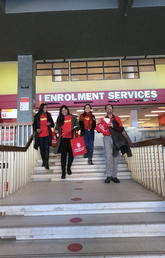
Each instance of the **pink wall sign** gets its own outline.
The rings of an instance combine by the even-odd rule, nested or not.
[[[65,105],[70,106],[82,106],[87,103],[89,103],[94,106],[96,106],[105,105],[109,103],[115,105],[127,105],[156,104],[165,103],[165,89],[143,89],[141,90],[127,90],[105,91],[96,91],[80,92],[76,92],[54,93],[50,93],[38,94],[36,101],[36,106],[38,107],[40,103],[46,103],[51,107],[58,107],[65,104]]]
[[[133,105],[156,104],[165,104],[165,89],[142,89],[138,90],[132,90],[98,91],[78,92],[48,93],[36,94],[36,108],[42,103],[47,103],[50,108],[58,107],[65,104],[71,107],[78,106],[82,106],[87,103],[89,103],[94,106],[105,105],[109,103],[115,105]],[[13,108],[17,108],[17,94],[13,95],[0,95],[0,109]]]

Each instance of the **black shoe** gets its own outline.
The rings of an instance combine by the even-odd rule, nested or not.
[[[86,154],[88,153],[84,154],[84,158],[88,158],[88,154]]]
[[[48,171],[49,169],[49,165],[45,165],[45,167]]]
[[[120,180],[116,177],[111,177],[111,181],[113,181],[115,183],[120,183]]]
[[[106,183],[110,183],[111,179],[111,177],[107,177],[104,182]]]
[[[43,161],[42,166],[43,167],[45,167],[45,163]]]
[[[69,175],[73,174],[72,173],[72,172],[69,168],[67,171],[68,176]]]
[[[67,176],[63,175],[62,174],[61,179],[65,179],[66,177]]]
[[[94,164],[92,160],[88,160],[88,164],[90,165],[94,165]]]

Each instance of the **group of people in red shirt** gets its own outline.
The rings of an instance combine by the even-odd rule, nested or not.
[[[42,160],[43,161],[42,166],[49,170],[49,146],[51,146],[51,128],[55,128],[55,132],[59,135],[58,139],[58,143],[56,147],[56,152],[61,153],[61,163],[62,173],[61,177],[62,179],[66,178],[66,172],[69,176],[72,174],[71,167],[74,158],[73,155],[70,140],[74,137],[75,131],[79,131],[84,137],[85,142],[87,150],[87,154],[84,155],[84,158],[88,158],[88,165],[94,165],[92,160],[93,156],[94,144],[94,132],[96,128],[96,121],[95,117],[92,112],[92,108],[90,104],[86,104],[84,107],[84,112],[80,116],[78,121],[77,116],[71,114],[68,107],[64,105],[60,107],[59,113],[55,126],[52,118],[50,113],[47,110],[47,104],[41,104],[38,112],[34,118],[33,127],[35,134],[35,144],[34,146],[37,150],[39,146]],[[104,123],[106,123],[108,130],[105,135],[103,132],[103,139],[105,151],[106,171],[106,176],[105,183],[110,183],[111,180],[116,183],[120,183],[120,181],[117,177],[117,166],[119,157],[119,153],[113,155],[113,142],[110,128],[111,130],[117,123],[118,128],[123,128],[122,122],[119,117],[113,114],[113,106],[109,104],[105,106],[106,115],[98,122],[101,123],[104,119]]]

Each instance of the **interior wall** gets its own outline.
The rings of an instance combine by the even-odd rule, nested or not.
[[[165,65],[157,65],[156,72],[146,72],[140,73],[140,79],[132,79],[110,80],[86,81],[81,81],[59,82],[53,82],[51,76],[36,76],[36,93],[63,92],[77,92],[86,91],[117,90],[126,89],[124,90],[137,89],[148,89],[165,88]],[[7,94],[17,94],[17,83],[18,71],[17,62],[0,62],[0,95]]]

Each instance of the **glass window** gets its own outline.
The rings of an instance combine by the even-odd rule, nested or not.
[[[96,74],[92,75],[88,75],[88,80],[102,80],[103,78],[103,74]]]
[[[88,61],[87,64],[88,67],[94,67],[103,66],[103,62],[101,61]]]
[[[72,81],[82,81],[87,80],[87,75],[72,75],[71,78]]]

